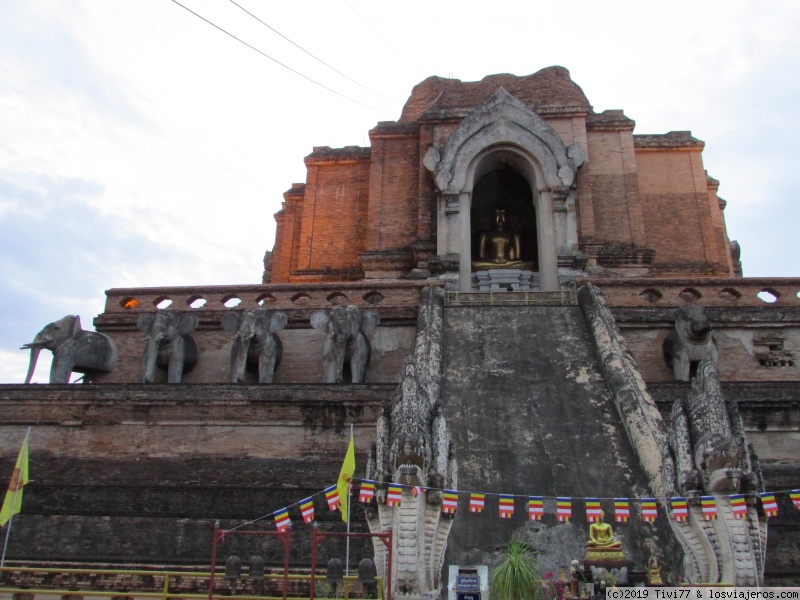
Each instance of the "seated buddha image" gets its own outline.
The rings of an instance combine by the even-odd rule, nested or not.
[[[495,230],[480,233],[478,247],[478,259],[472,261],[473,268],[477,270],[498,269],[509,269],[534,270],[534,262],[521,260],[521,239],[519,234],[507,230],[507,211],[499,208],[495,213]]]
[[[602,521],[605,514],[601,511],[598,521],[591,524],[589,530],[589,540],[587,544],[587,549],[586,560],[624,560],[625,558],[621,542],[615,539],[611,525]]]
[[[589,532],[589,541],[587,545],[590,548],[617,549],[621,548],[621,542],[615,540],[612,528],[610,524],[603,522],[603,513],[601,512],[599,519],[590,525]]]

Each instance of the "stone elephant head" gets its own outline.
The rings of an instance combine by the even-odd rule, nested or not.
[[[330,311],[320,310],[311,315],[311,326],[326,333],[323,349],[323,383],[342,383],[345,360],[349,362],[353,383],[363,383],[370,358],[371,346],[365,334],[375,328],[380,322],[380,316],[374,311],[361,311],[355,306],[336,305]]]
[[[276,333],[284,328],[288,321],[287,315],[280,311],[270,311],[264,308],[246,309],[241,315],[234,312],[225,313],[222,319],[222,325],[224,330],[235,334],[231,350],[231,383],[244,383],[246,369],[257,370],[259,383],[272,383],[274,371],[279,366],[282,354],[282,343]]]
[[[44,327],[35,337],[33,342],[23,345],[20,349],[30,349],[31,353],[29,367],[25,382],[30,384],[41,349],[47,349],[53,351],[53,358],[50,375],[50,383],[68,383],[72,372],[84,373],[84,383],[90,382],[94,372],[110,372],[115,368],[118,358],[116,347],[109,337],[101,333],[83,330],[79,316],[69,315]]]
[[[143,356],[142,383],[154,383],[155,367],[167,368],[167,383],[180,383],[184,372],[191,370],[197,362],[199,354],[196,341],[191,334],[199,323],[199,317],[193,313],[183,313],[167,310],[163,310],[156,313],[141,314],[137,320],[137,328],[148,335]]]
[[[713,335],[711,321],[704,307],[700,305],[690,305],[679,308],[676,313],[674,329],[668,334],[662,345],[662,353],[668,368],[672,370],[676,380],[689,381],[696,375],[699,364],[707,358],[715,370],[718,368],[718,353],[717,342]]]

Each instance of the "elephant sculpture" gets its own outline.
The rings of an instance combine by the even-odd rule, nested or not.
[[[310,318],[312,327],[326,333],[323,349],[323,383],[342,383],[345,360],[349,362],[353,384],[365,382],[366,370],[370,360],[371,346],[365,334],[377,327],[380,321],[379,315],[373,311],[361,311],[355,306],[336,305],[329,311],[321,310],[313,313]]]
[[[197,362],[199,354],[197,343],[191,333],[196,329],[200,318],[194,313],[181,313],[174,311],[165,310],[154,313],[141,314],[137,320],[137,328],[148,335],[143,356],[142,383],[153,383],[156,366],[167,369],[167,383],[180,383],[184,372],[191,370]]]
[[[708,359],[713,369],[718,370],[718,352],[717,343],[712,333],[711,322],[704,308],[698,305],[683,306],[677,311],[674,328],[664,340],[662,348],[663,356],[668,367],[673,371],[675,379],[688,382],[694,376],[701,361]]]
[[[288,320],[286,314],[280,311],[270,311],[264,308],[246,309],[241,315],[234,312],[225,313],[222,319],[222,325],[224,330],[235,334],[231,350],[231,383],[244,383],[246,369],[257,370],[259,383],[264,384],[272,383],[274,371],[280,364],[282,353],[282,343],[276,333],[285,327]]]
[[[72,372],[84,373],[84,383],[90,383],[95,372],[111,372],[116,366],[118,359],[117,351],[112,339],[101,333],[83,330],[79,316],[69,315],[44,327],[35,337],[33,342],[22,346],[21,349],[31,349],[31,354],[29,367],[25,382],[27,385],[31,381],[41,349],[50,349],[53,353],[50,376],[50,383],[68,383]]]

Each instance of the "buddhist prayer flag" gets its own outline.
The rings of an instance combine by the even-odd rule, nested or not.
[[[773,493],[762,493],[760,495],[764,511],[767,517],[774,517],[778,515],[778,506],[775,497]]]
[[[443,498],[442,511],[444,513],[451,514],[455,513],[458,507],[458,492],[453,490],[444,490]]]
[[[337,483],[337,490],[340,501],[340,508],[343,521],[347,522],[349,518],[350,484],[356,468],[355,459],[354,441],[351,425],[351,435],[347,451],[342,465]]]
[[[627,522],[630,516],[630,510],[629,503],[627,498],[615,498],[614,502],[615,518],[615,522]]]
[[[704,521],[713,520],[717,518],[717,510],[716,501],[714,496],[701,496],[701,504],[703,515]]]
[[[790,497],[796,507],[796,508],[800,509],[800,490],[791,490],[790,493]]]
[[[284,508],[274,513],[275,522],[279,532],[288,531],[291,527],[291,522],[286,508]]]
[[[21,446],[15,466],[13,470],[8,488],[0,513],[0,526],[4,526],[14,515],[20,513],[21,509],[23,493],[23,486],[27,484],[29,480],[28,473],[28,440],[30,428]]]
[[[744,518],[747,514],[747,506],[746,501],[744,495],[731,495],[730,500],[733,514],[735,518],[740,519]]]
[[[529,496],[528,508],[529,520],[541,520],[544,513],[544,503],[542,497]]]
[[[314,508],[313,499],[309,497],[300,502],[300,506],[302,515],[305,523],[310,523],[314,521]]]
[[[479,493],[472,493],[470,497],[470,505],[469,503],[470,512],[477,513],[481,513],[485,505],[485,494]]]
[[[386,505],[392,507],[400,504],[402,499],[402,486],[395,484],[390,484],[388,487],[386,502]]]
[[[655,499],[651,498],[643,498],[642,501],[642,517],[643,521],[648,522],[654,522],[657,517],[657,505]]]
[[[602,511],[599,500],[596,498],[586,498],[586,516],[588,522],[596,522],[600,520],[602,513]]]
[[[368,503],[374,498],[375,482],[372,480],[362,480],[359,494],[358,501],[362,503]]]
[[[499,500],[499,514],[500,518],[511,518],[514,512],[514,495],[500,495]]]
[[[413,486],[412,489],[412,493],[416,498],[420,494],[427,491],[427,488],[425,488],[421,486]]]
[[[686,498],[682,497],[671,497],[671,503],[674,520],[680,522],[686,521],[688,517],[688,507],[687,503]]]
[[[329,509],[332,511],[336,511],[340,504],[340,499],[336,485],[328,487],[324,491],[328,505]]]
[[[572,502],[570,497],[557,497],[557,520],[560,522],[568,522],[572,515],[571,510]]]

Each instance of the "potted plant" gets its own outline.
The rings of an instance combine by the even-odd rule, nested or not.
[[[543,590],[534,548],[530,543],[519,539],[513,539],[500,548],[500,552],[494,564],[490,580],[490,600],[538,600],[541,596]]]

